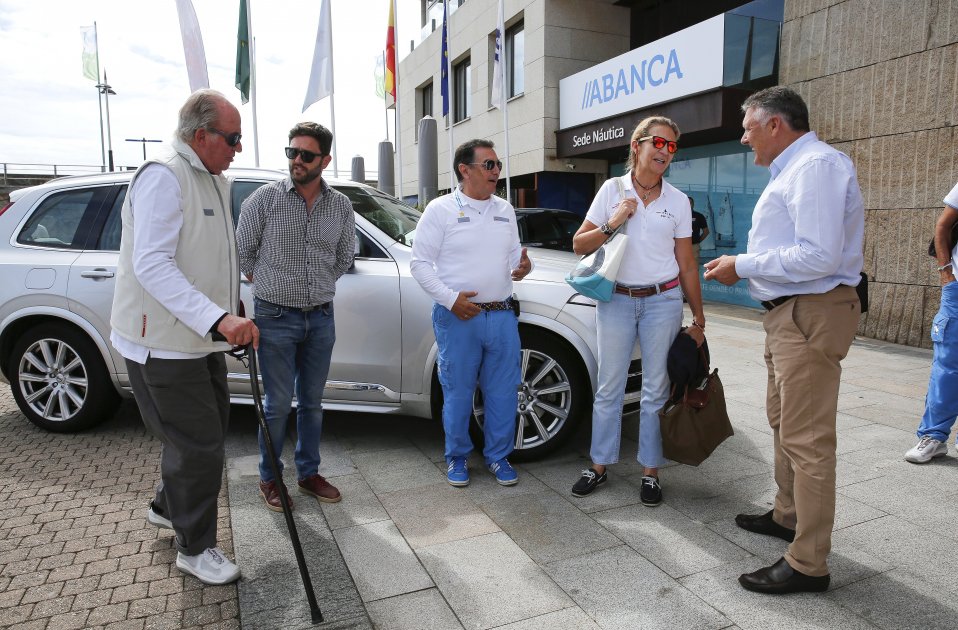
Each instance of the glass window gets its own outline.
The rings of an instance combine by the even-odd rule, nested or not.
[[[27,221],[17,238],[17,242],[22,244],[62,249],[83,249],[88,226],[101,206],[106,196],[111,190],[110,185],[55,193],[45,198]]]
[[[471,104],[471,66],[470,59],[467,58],[455,66],[453,70],[455,102],[454,122],[458,122],[468,118],[471,114],[472,109]]]
[[[122,217],[121,213],[128,187],[124,185],[117,195],[113,203],[97,242],[96,249],[103,251],[119,251],[121,239],[122,221]]]
[[[524,92],[524,26],[522,22],[506,30],[505,47],[505,53],[507,62],[506,71],[507,97],[511,98]]]
[[[433,116],[433,83],[431,81],[417,89],[416,110],[416,123],[414,126],[415,140],[418,141],[419,121],[426,116]]]
[[[231,212],[233,217],[234,225],[238,224],[239,217],[242,204],[255,190],[269,183],[265,181],[255,181],[237,180],[233,182],[231,192]]]
[[[388,236],[400,243],[411,246],[416,226],[421,216],[420,212],[392,197],[371,189],[349,186],[341,186],[336,189],[347,196],[350,200],[356,213],[369,221]]]

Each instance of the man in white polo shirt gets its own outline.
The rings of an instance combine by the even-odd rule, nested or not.
[[[453,166],[460,184],[453,192],[429,202],[418,225],[412,251],[411,274],[435,302],[432,318],[438,349],[438,369],[444,397],[443,416],[448,483],[458,487],[469,485],[469,475],[466,461],[473,448],[468,429],[476,385],[482,390],[485,413],[483,453],[486,465],[501,485],[514,485],[519,478],[507,459],[514,446],[517,391],[520,381],[520,348],[517,313],[512,296],[512,280],[520,280],[531,271],[531,262],[520,244],[514,208],[506,201],[494,195],[501,167],[492,142],[476,138],[457,147]]]

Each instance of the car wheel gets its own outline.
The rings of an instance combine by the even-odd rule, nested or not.
[[[63,324],[47,323],[29,329],[14,344],[8,371],[15,400],[26,417],[39,427],[56,432],[71,432],[83,429],[103,421],[112,416],[119,402],[119,397],[110,379],[100,354],[90,339],[72,327]]]
[[[516,461],[525,461],[539,458],[552,451],[571,435],[591,410],[591,384],[578,353],[558,336],[538,329],[522,327],[520,331],[521,347],[521,380],[517,403],[517,429],[514,450],[510,458]],[[471,430],[474,443],[479,447],[483,442],[484,409],[481,393],[477,390],[474,400]]]

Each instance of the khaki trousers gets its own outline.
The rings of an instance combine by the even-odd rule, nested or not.
[[[829,573],[827,563],[835,514],[836,472],[836,418],[841,369],[840,361],[845,357],[854,338],[860,314],[860,304],[854,288],[842,285],[824,294],[801,295],[767,312],[763,320],[766,334],[765,358],[768,370],[767,415],[774,436],[776,495],[773,519],[781,525],[796,529],[796,536],[784,556],[792,568],[807,575],[822,576]]]

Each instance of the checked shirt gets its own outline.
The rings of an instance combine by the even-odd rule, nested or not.
[[[351,266],[354,256],[355,222],[352,204],[346,196],[334,190],[323,180],[321,192],[311,209],[307,209],[305,201],[295,189],[289,177],[260,187],[243,203],[236,233],[241,272],[254,280],[254,295],[259,299],[286,307],[305,308],[332,301],[335,293],[335,281]]]

